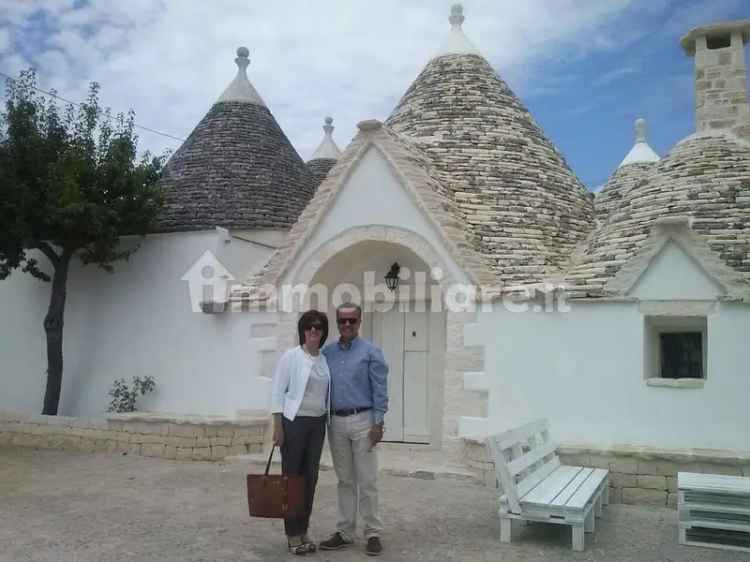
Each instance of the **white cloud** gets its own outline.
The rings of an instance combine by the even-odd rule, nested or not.
[[[326,114],[335,118],[337,144],[346,146],[360,120],[370,118],[384,119],[448,33],[449,2],[383,0],[379,2],[317,1],[251,2],[236,0],[162,2],[145,0],[122,2],[93,2],[74,10],[72,0],[14,1],[1,17],[22,31],[32,24],[32,14],[44,9],[53,25],[41,52],[17,54],[14,60],[0,58],[0,69],[16,71],[18,63],[29,57],[40,69],[40,82],[75,100],[84,98],[90,80],[102,83],[102,101],[117,111],[135,109],[139,123],[185,138],[235,75],[234,56],[237,45],[250,48],[249,77],[303,158],[307,158],[322,138],[321,121]],[[465,1],[465,32],[505,79],[523,94],[541,61],[573,60],[635,38],[638,34],[615,25],[617,17],[630,8],[631,0],[502,0]],[[141,146],[158,152],[167,147],[176,148],[179,143],[141,131]]]
[[[29,62],[22,55],[16,54],[0,55],[0,71],[11,76],[16,76],[20,71],[29,67]],[[5,82],[4,76],[0,81],[3,85]],[[2,89],[4,93],[4,88],[2,88]]]
[[[605,86],[617,81],[622,78],[637,72],[635,68],[628,66],[624,67],[616,68],[601,75],[592,82],[596,86]]]
[[[0,28],[0,54],[6,51],[10,48],[11,42],[11,38],[10,31],[5,28]]]

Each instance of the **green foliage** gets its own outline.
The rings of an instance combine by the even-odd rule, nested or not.
[[[150,376],[141,377],[133,377],[130,387],[123,378],[114,381],[113,387],[108,393],[112,398],[107,411],[120,413],[125,412],[132,412],[136,411],[136,400],[138,396],[142,396],[153,391],[156,385],[155,379]]]
[[[164,157],[152,158],[148,153],[138,159],[133,113],[112,115],[109,109],[102,109],[98,99],[99,85],[92,82],[87,100],[79,106],[69,105],[61,110],[55,101],[37,92],[35,71],[29,70],[21,73],[18,79],[8,81],[5,112],[0,115],[0,225],[0,279],[7,277],[16,267],[46,281],[51,280],[27,250],[40,249],[55,265],[55,259],[63,255],[77,255],[85,263],[93,263],[108,271],[112,271],[112,262],[127,258],[138,248],[121,249],[118,236],[129,234],[146,234],[152,227],[163,202],[157,184]]]

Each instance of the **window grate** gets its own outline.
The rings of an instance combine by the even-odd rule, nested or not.
[[[680,378],[703,378],[703,337],[701,332],[674,332],[660,334],[661,377],[673,379]]]

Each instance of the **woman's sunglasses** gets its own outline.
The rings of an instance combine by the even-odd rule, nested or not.
[[[320,332],[323,328],[322,324],[312,324],[307,326],[303,329],[306,331],[309,331],[313,329],[314,329]]]
[[[346,324],[350,325],[354,325],[360,320],[357,318],[340,318],[336,321],[341,325]]]

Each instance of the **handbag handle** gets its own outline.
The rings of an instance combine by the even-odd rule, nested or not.
[[[266,467],[265,472],[265,476],[268,476],[271,464],[274,451],[276,447],[275,443],[272,447]]]

